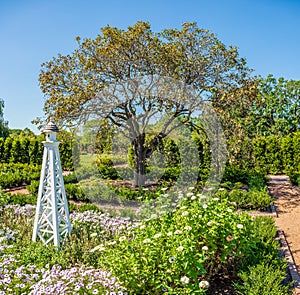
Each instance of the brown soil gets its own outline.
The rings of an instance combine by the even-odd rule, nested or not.
[[[6,190],[3,191],[5,192],[9,192],[11,194],[24,194],[28,195],[29,193],[27,189],[25,188],[27,187],[20,187],[18,188]]]

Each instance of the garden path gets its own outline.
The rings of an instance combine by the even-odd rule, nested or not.
[[[296,186],[291,185],[287,176],[283,175],[269,175],[269,181],[267,185],[269,190],[270,195],[274,197],[274,203],[278,217],[274,219],[278,230],[283,231],[286,239],[294,260],[294,263],[296,267],[295,271],[300,272],[300,188]],[[300,288],[298,285],[294,294],[300,294]]]

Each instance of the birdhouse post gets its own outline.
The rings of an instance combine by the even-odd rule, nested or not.
[[[56,140],[56,136],[58,129],[56,125],[51,122],[47,124],[47,125],[44,131],[47,140],[43,142],[44,146],[43,160],[42,165],[40,180],[37,203],[32,239],[32,241],[36,241],[39,238],[46,245],[51,243],[56,246],[60,247],[67,237],[71,232],[71,224],[70,220],[67,200],[65,191],[58,146],[60,142]]]

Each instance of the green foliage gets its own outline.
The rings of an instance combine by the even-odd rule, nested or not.
[[[253,150],[254,162],[256,167],[265,169],[268,173],[276,174],[280,173],[283,169],[282,161],[281,142],[281,138],[277,136],[269,136],[267,137],[259,137],[254,139]]]
[[[58,264],[64,269],[72,267],[76,264],[95,267],[111,272],[113,276],[117,276],[127,289],[128,294],[181,294],[185,295],[204,294],[212,292],[203,287],[206,281],[210,283],[217,277],[228,275],[228,270],[233,269],[238,272],[240,282],[235,284],[236,290],[244,294],[273,294],[288,295],[287,288],[281,284],[285,274],[285,264],[278,257],[278,241],[274,240],[276,230],[273,219],[264,217],[253,219],[248,215],[235,212],[233,207],[229,205],[228,200],[221,200],[215,196],[209,198],[202,195],[193,195],[190,189],[189,194],[181,193],[181,200],[176,209],[142,221],[126,224],[128,220],[111,219],[100,211],[97,206],[91,204],[80,206],[70,204],[70,212],[75,208],[80,211],[89,210],[72,225],[72,233],[61,250],[51,246],[46,247],[41,243],[31,243],[33,215],[20,212],[25,208],[17,207],[8,207],[0,211],[0,231],[8,228],[16,230],[16,239],[8,241],[11,247],[3,249],[3,254],[13,254],[15,258],[15,269],[20,266],[30,266],[34,265],[38,268],[50,269],[53,265]],[[166,194],[165,189],[159,188],[160,193]],[[89,221],[84,220],[83,216],[87,216]],[[154,208],[150,207],[150,211],[154,213]],[[150,195],[150,190],[144,192]],[[108,225],[109,229],[104,228]]]
[[[71,173],[68,173],[70,174],[63,176],[64,182],[64,184],[71,183],[77,183],[78,181],[77,176],[75,172]]]
[[[10,162],[11,154],[12,145],[13,139],[10,137],[6,138],[6,139],[4,143],[3,154],[1,158],[1,162],[5,163],[9,163]]]
[[[17,255],[20,264],[29,265],[27,264],[33,265],[33,264],[40,268],[45,267],[47,265],[50,269],[53,265],[58,264],[62,266],[62,268],[66,268],[68,265],[68,261],[66,261],[65,257],[61,255],[61,251],[55,247],[50,245],[46,247],[42,242],[35,242],[27,241],[27,243],[20,244]]]
[[[3,188],[12,188],[14,187],[28,184],[33,180],[39,179],[40,175],[40,167],[35,165],[27,164],[22,164],[18,163],[14,164],[10,163],[12,164],[0,164],[0,186]]]
[[[37,139],[32,139],[30,140],[29,149],[29,162],[33,164],[36,164],[41,165],[42,163],[42,159],[43,155],[42,153],[43,149],[43,145],[41,141]]]
[[[300,102],[299,97],[300,81],[290,80],[286,80],[282,77],[277,79],[270,74],[266,79],[260,79],[258,86],[258,94],[254,104],[249,115],[251,115],[251,120],[249,123],[256,132],[256,135],[267,136],[277,134],[275,135],[285,136],[291,133],[299,130],[299,110]]]
[[[219,270],[228,266],[237,263],[237,257],[242,257],[243,248],[251,239],[251,220],[245,215],[238,215],[228,210],[226,203],[214,200],[207,202],[208,208],[197,202],[189,204],[185,202],[181,204],[181,208],[173,214],[166,214],[160,217],[145,222],[142,230],[137,229],[122,242],[122,237],[117,237],[118,243],[112,248],[106,248],[105,253],[99,257],[99,265],[104,265],[111,270],[124,281],[128,290],[137,294],[161,294],[165,288],[171,294],[204,294],[206,290],[199,288],[199,280],[210,280]],[[187,276],[190,281],[185,286],[180,280],[183,276]],[[229,241],[228,236],[235,236],[234,240]],[[236,258],[231,256],[235,250]],[[124,257],[124,260],[120,260],[116,257]]]
[[[258,172],[253,170],[247,173],[249,174],[243,176],[244,185],[242,182],[236,182],[233,186],[232,182],[223,183],[222,187],[216,192],[216,196],[222,199],[228,199],[230,202],[235,204],[237,208],[248,209],[264,210],[273,202],[273,198],[268,194],[266,187],[266,178],[264,174]],[[229,169],[228,175],[232,179],[236,179],[236,174],[231,172],[236,172],[240,169]],[[249,187],[248,191],[244,190],[244,186],[245,182]]]
[[[272,262],[260,262],[262,263],[252,266],[250,266],[248,270],[243,272],[239,273],[239,276],[243,282],[243,284],[235,284],[236,290],[242,295],[258,295],[256,294],[265,295],[287,295],[291,294],[289,285],[285,286],[282,284],[286,277],[286,267],[284,264],[280,267]]]
[[[286,174],[288,174],[291,184],[295,185],[300,186],[300,172],[292,170],[291,170]]]
[[[4,120],[3,112],[4,106],[4,100],[0,98],[0,138],[4,138],[8,136],[9,132],[8,126],[8,122]]]
[[[11,134],[10,136],[4,139],[0,137],[0,163],[18,163],[39,165],[42,163],[43,151],[44,147],[42,141],[44,140],[44,136],[36,136],[30,131],[20,130],[20,132]],[[73,169],[73,165],[72,150],[73,142],[70,137],[63,140],[59,147],[60,151],[61,162],[63,169],[69,170]],[[76,157],[78,158],[74,157],[74,161],[78,164],[79,158],[78,152]]]
[[[37,194],[38,193],[39,185],[39,181],[37,180],[32,180],[30,184],[26,186],[27,189],[29,193],[33,194]]]
[[[26,204],[35,205],[37,204],[37,196],[35,195],[31,195],[23,194],[17,193],[19,194],[6,194],[8,195],[7,204],[18,204],[21,206],[25,206]]]
[[[65,185],[65,189],[67,198],[72,200],[79,201],[87,201],[88,199],[86,195],[85,195],[83,190],[77,185],[79,184],[68,183],[66,184]]]
[[[238,182],[247,183],[248,181],[248,173],[246,170],[242,169],[235,165],[226,165],[224,174],[222,180],[222,182],[229,182],[233,183]]]
[[[78,207],[78,211],[81,212],[88,211],[99,212],[101,211],[99,207],[98,206],[94,204],[90,204],[86,203],[87,204],[83,204]]]
[[[128,152],[128,156],[127,154],[128,160],[128,164],[130,168],[134,169],[134,153],[133,146],[131,145],[129,145]]]

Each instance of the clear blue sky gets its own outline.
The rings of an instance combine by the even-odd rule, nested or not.
[[[38,77],[41,63],[49,60],[58,54],[70,54],[76,47],[75,37],[96,37],[101,27],[108,25],[124,28],[134,24],[137,20],[150,21],[153,31],[159,31],[164,28],[175,27],[179,28],[182,22],[191,21],[196,21],[200,27],[211,30],[225,45],[236,45],[239,49],[240,55],[246,58],[249,66],[255,70],[255,74],[265,77],[270,73],[277,77],[300,80],[300,0],[198,0],[156,0],[148,1],[136,0],[132,1],[102,0],[2,0],[0,4],[0,96],[5,102],[4,116],[9,122],[9,128],[23,128],[28,127],[37,132],[36,128],[30,123],[33,118],[43,115],[42,111],[44,99],[38,85]]]

